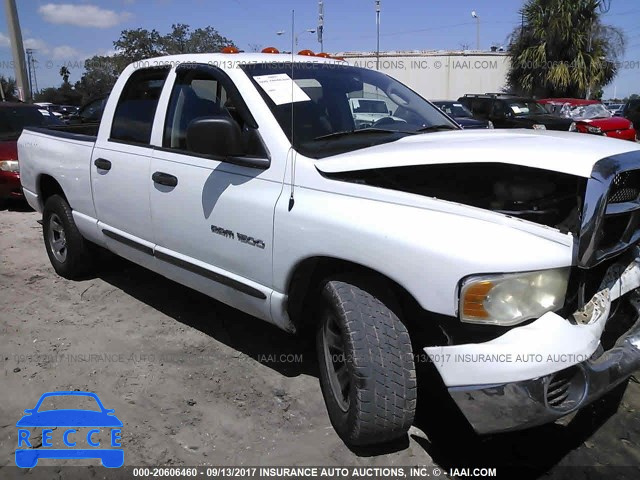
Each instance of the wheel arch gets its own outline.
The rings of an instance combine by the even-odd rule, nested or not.
[[[296,329],[303,329],[311,324],[313,318],[312,309],[315,301],[318,297],[320,287],[323,281],[329,277],[351,275],[358,278],[362,278],[378,292],[384,292],[384,296],[404,313],[416,308],[422,310],[414,297],[401,285],[381,272],[352,261],[334,257],[324,256],[313,256],[299,261],[293,269],[287,284],[287,312]]]
[[[42,208],[43,208],[48,198],[54,195],[61,195],[64,199],[68,201],[65,193],[62,187],[58,181],[52,176],[48,174],[42,174],[38,177],[37,184],[37,189],[39,196],[39,201]]]

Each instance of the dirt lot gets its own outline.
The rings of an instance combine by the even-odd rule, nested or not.
[[[420,390],[418,421],[406,440],[383,448],[354,451],[347,448],[331,428],[320,393],[313,350],[290,335],[107,253],[95,277],[73,283],[55,275],[42,245],[38,214],[17,206],[0,212],[0,479],[12,470],[1,467],[14,465],[13,452],[17,445],[16,423],[25,408],[32,408],[42,393],[54,390],[83,390],[97,393],[107,408],[113,408],[123,423],[123,443],[126,465],[345,465],[349,466],[436,465],[446,468],[472,466],[528,466],[531,477],[599,478],[592,466],[640,466],[640,385],[632,379],[618,407],[615,394],[575,417],[569,425],[551,425],[523,432],[480,439],[469,433],[440,399],[437,387]],[[609,478],[640,478],[636,469],[607,470]],[[41,460],[41,465],[54,465],[56,461]]]

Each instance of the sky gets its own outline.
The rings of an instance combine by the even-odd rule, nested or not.
[[[298,35],[298,49],[308,48],[319,52],[317,36],[305,31],[317,26],[318,0],[21,0],[17,0],[19,18],[26,48],[33,48],[38,62],[36,76],[38,88],[60,85],[59,69],[65,64],[71,72],[70,82],[80,79],[84,59],[96,55],[113,53],[113,43],[123,29],[154,28],[162,34],[169,32],[173,23],[185,23],[194,28],[212,26],[242,49],[249,50],[253,45],[274,46],[282,50],[291,50],[292,10],[295,10],[295,31]],[[519,10],[524,0],[381,0],[381,51],[402,50],[458,50],[464,45],[476,48],[476,21],[470,14],[475,10],[480,19],[480,47],[487,50],[491,45],[506,45],[509,34],[520,21]],[[328,52],[351,51],[376,51],[375,0],[324,0],[325,21],[324,36],[324,50]],[[618,76],[605,90],[604,98],[621,97],[640,92],[640,0],[611,0],[610,11],[603,16],[605,23],[619,27],[627,34],[627,50]],[[0,9],[0,74],[14,76],[5,10]]]

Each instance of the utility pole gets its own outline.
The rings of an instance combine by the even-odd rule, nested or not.
[[[24,49],[15,0],[5,0],[5,9],[7,18],[9,35],[11,43],[16,80],[20,95],[22,100],[31,99],[31,95],[27,78],[27,71],[25,61]]]
[[[320,52],[324,52],[323,32],[324,26],[324,11],[323,0],[319,0],[319,9],[318,26],[317,31],[318,37],[318,41],[320,44]]]
[[[476,11],[472,11],[471,16],[476,19],[476,27],[477,32],[476,33],[477,39],[476,50],[480,50],[480,18]]]
[[[376,59],[376,70],[379,70],[380,50],[380,25],[381,1],[377,0],[375,2],[376,14],[377,36]]]
[[[37,84],[36,69],[36,61],[33,55],[35,51],[34,49],[26,49],[28,69],[29,85],[32,100],[34,99],[34,95],[38,93],[39,91]]]

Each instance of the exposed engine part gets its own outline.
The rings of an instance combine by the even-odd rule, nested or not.
[[[524,219],[540,224],[556,228],[562,232],[575,234],[579,232],[581,211],[586,185],[586,179],[565,174],[527,167],[496,163],[475,163],[416,166],[367,170],[327,175],[331,178],[432,197],[477,207]]]

